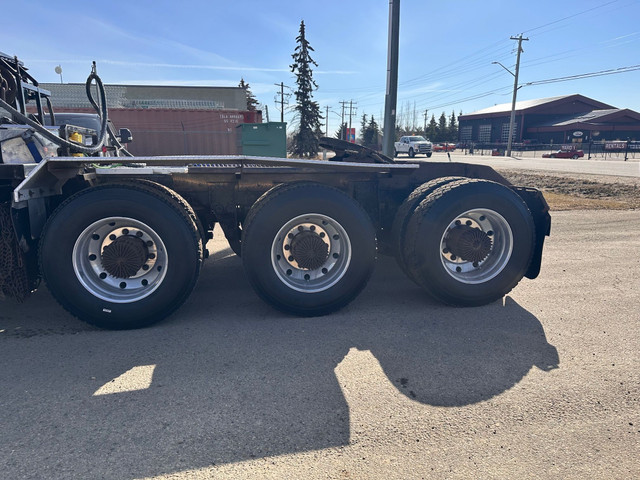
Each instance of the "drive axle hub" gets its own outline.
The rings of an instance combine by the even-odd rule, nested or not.
[[[478,228],[473,228],[466,225],[461,225],[449,230],[446,243],[450,253],[467,262],[480,263],[489,255],[492,245],[492,241],[489,235]]]
[[[102,266],[107,273],[117,278],[129,278],[137,274],[140,269],[145,265],[148,259],[149,253],[148,249],[144,241],[140,238],[128,235],[118,237],[114,242],[106,246],[102,253]]]
[[[323,266],[327,259],[329,254],[329,246],[315,231],[305,230],[294,236],[291,242],[290,247],[291,254],[301,269],[316,270]]]

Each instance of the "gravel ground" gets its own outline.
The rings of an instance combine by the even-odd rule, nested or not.
[[[640,209],[640,177],[627,177],[545,172],[541,171],[528,171],[524,173],[520,170],[498,170],[503,176],[516,185],[535,187],[543,191],[552,210],[593,209]]]

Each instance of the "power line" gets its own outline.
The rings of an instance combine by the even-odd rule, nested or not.
[[[545,27],[557,24],[565,20],[574,18],[581,15],[585,14],[598,9],[601,9],[619,1],[620,0],[613,0],[604,4],[579,12],[545,24],[525,31],[522,33],[528,33],[545,28]]]
[[[404,91],[409,87],[420,85],[431,80],[441,81],[445,79],[463,75],[476,69],[485,63],[485,59],[489,57],[493,60],[504,60],[508,54],[504,40],[500,40],[453,61],[447,63],[426,73],[398,83]],[[460,92],[438,92],[434,94],[430,92],[419,93],[416,95],[399,91],[399,101],[409,95],[413,98],[425,99],[416,103],[420,110],[425,108],[434,109],[445,107],[495,94],[503,94],[505,87],[501,87],[493,90],[462,98],[454,99],[434,105],[436,99],[442,100],[453,97]],[[523,34],[538,36],[546,34],[555,29],[551,27],[561,28],[562,22],[566,24],[579,17],[601,11],[605,8],[619,10],[629,5],[619,0],[611,0],[600,5],[524,30]],[[611,71],[596,72],[592,73],[526,83],[522,86],[537,85],[627,72],[637,69],[633,66]],[[532,59],[521,64],[528,66],[535,66],[559,61],[587,48],[583,47],[579,49],[567,50],[549,55],[543,58]],[[381,105],[379,101],[369,101],[380,95],[381,87],[370,86],[359,90],[363,92],[371,92],[357,97],[361,108]],[[467,89],[488,82],[493,74],[488,74],[466,79],[454,85],[447,85],[448,90],[457,89]],[[604,45],[597,48],[613,46],[607,44],[619,39],[617,38],[605,41]],[[625,36],[630,37],[634,36],[636,32]]]
[[[524,86],[531,86],[562,82],[594,77],[624,73],[640,70],[640,65],[630,66],[596,72],[592,72],[562,77],[535,81],[524,84]]]

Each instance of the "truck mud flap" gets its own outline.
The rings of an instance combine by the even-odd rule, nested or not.
[[[549,207],[541,192],[537,189],[524,187],[511,187],[526,203],[533,217],[535,225],[535,243],[534,250],[531,262],[525,276],[530,279],[534,279],[540,274],[542,254],[545,238],[550,235],[551,227],[551,218],[549,212]]]

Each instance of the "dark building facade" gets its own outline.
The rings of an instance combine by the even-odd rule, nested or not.
[[[640,113],[627,109],[620,109],[578,94],[516,102],[513,138],[514,143],[529,143],[560,144],[612,140],[640,140]],[[459,116],[459,140],[463,143],[507,144],[511,111],[511,104],[501,104],[468,114]]]
[[[126,148],[135,155],[226,155],[238,153],[236,133],[236,126],[243,123],[262,123],[261,112],[246,110],[246,98],[244,89],[236,87],[147,86],[142,85],[105,85],[109,118],[117,128],[130,128],[134,139]],[[50,91],[54,112],[78,112],[95,113],[87,97],[84,84],[61,84],[48,83],[39,85]]]

